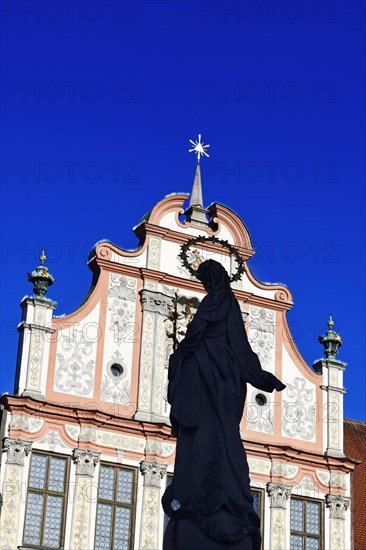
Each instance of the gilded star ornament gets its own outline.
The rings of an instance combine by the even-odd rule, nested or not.
[[[199,163],[200,160],[200,156],[202,155],[206,155],[204,156],[209,157],[209,154],[204,150],[211,146],[208,144],[205,145],[201,140],[201,134],[198,135],[198,140],[194,141],[190,139],[189,141],[193,146],[193,148],[189,149],[189,152],[195,152],[197,155],[197,159]]]

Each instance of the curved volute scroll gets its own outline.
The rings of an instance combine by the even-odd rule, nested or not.
[[[209,225],[215,233],[219,233],[223,225],[229,230],[233,237],[233,244],[238,247],[246,250],[246,259],[252,257],[255,253],[249,232],[241,218],[232,210],[230,208],[219,203],[213,203],[208,208],[208,210],[211,220]]]
[[[278,302],[289,305],[289,309],[293,304],[293,300],[291,292],[285,287],[284,286],[276,285],[272,285],[272,286],[278,287],[278,289],[275,294],[275,298]]]
[[[129,250],[124,249],[117,246],[108,240],[98,241],[94,247],[89,254],[88,261],[89,268],[93,270],[95,269],[95,264],[99,265],[101,260],[104,261],[113,261],[113,253],[129,258],[136,257],[142,255],[146,248],[146,244],[143,246],[137,246],[135,249]]]
[[[213,204],[207,209],[210,219],[208,222],[207,227],[197,226],[193,223],[180,221],[179,216],[187,212],[182,206],[191,195],[182,193],[169,195],[157,203],[157,204],[151,211],[134,230],[141,243],[144,242],[147,233],[153,233],[158,235],[163,238],[171,238],[176,237],[178,242],[182,242],[181,233],[192,235],[205,234],[228,240],[230,244],[236,246],[243,256],[245,260],[253,256],[255,252],[253,248],[249,233],[245,225],[237,214],[227,207],[217,203]]]

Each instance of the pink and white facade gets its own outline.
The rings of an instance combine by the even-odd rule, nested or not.
[[[3,497],[0,549],[33,548],[62,548],[70,550],[122,548],[140,550],[161,550],[165,520],[160,500],[174,465],[175,439],[170,435],[169,412],[166,396],[168,358],[172,350],[171,310],[176,309],[181,339],[187,323],[205,294],[202,285],[183,268],[179,256],[181,245],[196,236],[215,236],[235,246],[246,261],[254,254],[248,231],[242,220],[230,209],[216,202],[208,208],[208,224],[184,221],[182,205],[190,195],[174,194],[161,200],[134,230],[141,244],[135,251],[122,250],[109,242],[98,242],[90,256],[89,266],[93,273],[93,282],[87,297],[77,310],[66,316],[54,316],[55,302],[34,296],[24,297],[15,395],[3,395],[1,484]],[[249,463],[256,506],[262,519],[263,549],[351,550],[350,475],[355,463],[343,455],[343,363],[328,358],[317,363],[316,372],[308,366],[293,342],[286,319],[286,312],[293,306],[291,293],[285,286],[262,284],[252,276],[248,260],[242,280],[231,284],[243,312],[252,348],[259,356],[263,368],[276,374],[288,387],[281,393],[267,394],[249,386],[246,406],[240,428]],[[220,261],[230,274],[235,262],[222,247],[208,243],[195,246],[195,257]]]

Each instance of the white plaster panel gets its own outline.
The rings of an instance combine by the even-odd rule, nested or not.
[[[246,430],[250,430],[269,434],[274,434],[274,412],[275,402],[273,394],[256,389],[248,383],[247,386],[246,415]],[[258,394],[264,395],[267,400],[265,404],[261,405],[257,403],[256,398]]]
[[[176,445],[172,443],[165,443],[158,440],[151,439],[147,439],[146,444],[146,453],[154,453],[157,455],[165,458],[170,456],[175,452]]]
[[[175,243],[171,241],[165,241],[163,240],[161,244],[161,249],[160,270],[184,279],[196,280],[183,266],[181,260],[178,256],[181,251],[180,243]],[[213,252],[196,245],[191,247],[191,252],[195,249],[199,251],[199,257],[203,260],[213,259],[221,263],[230,275],[230,257],[219,252]]]
[[[125,451],[125,450],[144,453],[146,448],[146,439],[108,431],[102,430],[95,430],[95,443],[105,446],[119,449]],[[65,428],[70,438],[76,441],[80,440],[80,427],[66,423]],[[169,444],[162,444],[161,451],[163,452],[162,456],[171,451]]]
[[[147,248],[142,253],[137,256],[124,256],[115,252],[112,253],[111,261],[119,264],[136,267],[146,267],[147,263]]]
[[[256,306],[249,306],[248,335],[248,339],[253,350],[257,354],[261,364],[262,368],[274,374],[275,372],[275,341],[276,319],[276,312],[272,310]]]
[[[287,385],[286,389],[282,392],[282,436],[289,437],[299,440],[314,442],[316,441],[317,416],[316,412],[316,385],[306,378],[291,358],[284,344],[282,344],[282,380]]]
[[[101,330],[99,321],[100,305],[99,301],[92,311],[79,322],[58,331],[58,338],[56,354],[56,362],[55,375],[53,389],[56,392],[85,397],[92,397],[94,388],[94,381],[96,361],[97,344],[100,337]]]
[[[254,294],[256,296],[258,296],[273,300],[275,300],[275,295],[277,291],[278,290],[268,289],[263,289],[256,286],[249,279],[245,272],[242,277],[242,290],[246,292]]]
[[[37,448],[44,450],[44,451],[55,452],[66,454],[70,454],[72,450],[69,446],[64,443],[58,430],[50,429],[47,434],[37,441]],[[35,450],[33,446],[33,451]]]
[[[165,227],[178,232],[183,232],[193,236],[197,236],[201,235],[208,236],[207,232],[203,232],[198,228],[188,226],[182,227],[176,223],[176,212],[169,212],[162,217],[159,224],[161,227]],[[220,231],[214,235],[220,239],[228,240],[229,243],[235,245],[232,233],[230,231],[221,221],[220,223]]]
[[[308,497],[318,499],[325,499],[325,493],[323,489],[320,489],[319,485],[313,481],[312,477],[305,475],[298,484],[292,486],[291,496],[297,495],[296,496]]]
[[[135,314],[137,297],[137,279],[114,273],[110,273],[109,277],[106,322],[104,333],[104,344],[102,368],[102,382],[100,393],[102,401],[125,404],[129,403],[134,342],[138,339],[140,330],[135,321]],[[121,375],[117,377],[113,375],[110,367],[115,363],[121,365],[123,371]]]
[[[137,452],[144,453],[146,444],[146,440],[142,438],[139,438],[100,430],[96,430],[96,443],[104,446],[116,448],[123,450],[127,450]]]
[[[11,416],[10,428],[15,429],[21,429],[29,432],[34,433],[38,431],[42,428],[44,423],[44,419],[38,418],[37,414],[30,416],[26,415],[22,412],[20,413],[13,413]]]
[[[251,473],[257,473],[259,474],[270,475],[271,465],[270,461],[266,460],[259,459],[257,458],[247,457],[248,464],[250,472]]]
[[[78,440],[80,432],[80,428],[79,426],[71,425],[66,424],[65,427],[66,431],[69,436],[70,437],[76,441]]]
[[[249,306],[248,339],[253,350],[257,354],[263,369],[275,374],[275,312],[271,310],[254,306]],[[266,392],[259,390],[248,384],[246,428],[250,430],[272,434],[274,433],[274,409],[277,398],[276,394]],[[258,404],[255,397],[259,394],[265,395],[266,404]]]
[[[299,467],[294,465],[284,463],[284,462],[275,461],[272,463],[271,470],[271,474],[274,475],[280,476],[287,479],[293,479],[297,474],[299,470]]]

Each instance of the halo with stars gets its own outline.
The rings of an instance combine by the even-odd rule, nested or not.
[[[239,281],[245,271],[245,264],[244,260],[235,247],[226,240],[219,239],[214,236],[207,237],[205,236],[200,236],[198,237],[194,237],[190,239],[185,243],[181,245],[181,250],[179,256],[183,265],[191,274],[195,276],[199,265],[202,262],[191,262],[188,258],[189,249],[192,245],[196,246],[197,243],[201,243],[210,242],[214,245],[220,245],[228,250],[230,256],[233,255],[235,261],[238,265],[235,273],[232,274],[230,278],[230,282]]]
[[[209,157],[209,154],[204,150],[211,146],[208,144],[205,145],[201,140],[201,134],[198,135],[198,140],[194,141],[190,139],[189,141],[194,147],[190,149],[189,148],[189,152],[195,152],[197,155],[197,161],[200,162],[200,156],[202,155],[206,155],[204,156]]]

